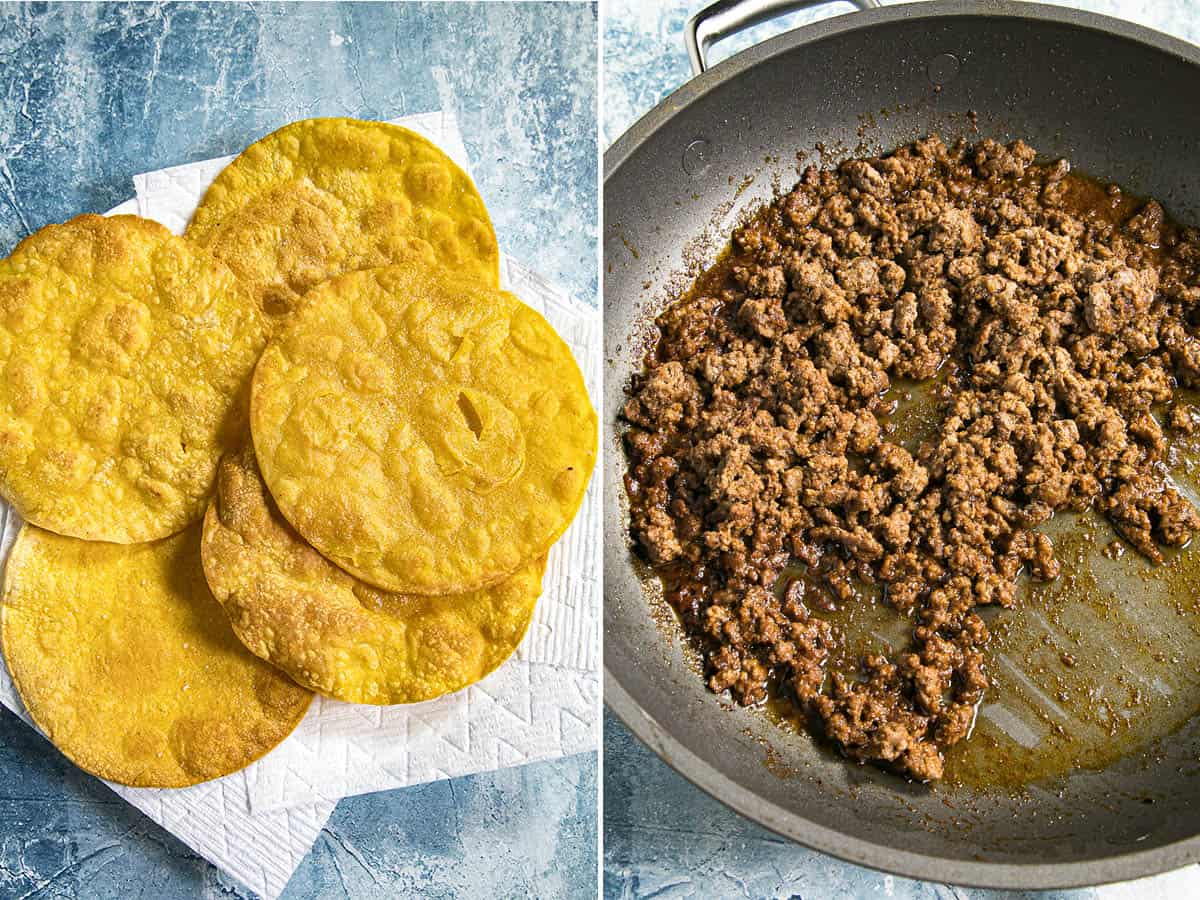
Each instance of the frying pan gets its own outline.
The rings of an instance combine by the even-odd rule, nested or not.
[[[737,709],[707,690],[652,584],[630,550],[619,415],[630,375],[640,367],[650,323],[691,265],[711,262],[737,216],[797,179],[797,151],[841,157],[883,151],[936,131],[946,137],[1023,138],[1048,157],[1065,156],[1083,170],[1160,199],[1177,219],[1200,223],[1200,49],[1152,31],[1098,15],[1047,6],[1001,2],[934,2],[881,8],[862,0],[861,11],[807,26],[765,42],[705,71],[705,55],[712,41],[777,12],[814,4],[723,0],[688,23],[687,36],[695,77],[634,125],[605,155],[605,594],[605,700],[620,719],[668,763],[706,792],[777,833],[855,863],[923,879],[1001,888],[1068,887],[1136,878],[1198,861],[1200,850],[1200,717],[1146,749],[1097,771],[1077,770],[1057,782],[1013,792],[922,786],[836,757],[803,736],[786,733],[756,710]]]

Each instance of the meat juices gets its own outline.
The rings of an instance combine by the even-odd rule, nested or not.
[[[1070,173],[1066,161],[1041,166],[1024,142],[944,145],[935,135],[879,159],[850,160],[834,171],[809,168],[795,187],[734,233],[731,253],[659,316],[660,339],[632,384],[625,410],[632,534],[644,558],[659,572],[684,626],[704,647],[709,686],[743,704],[759,704],[778,685],[845,754],[924,781],[943,776],[944,749],[966,738],[988,682],[984,657],[989,634],[976,606],[1013,607],[1018,573],[1045,580],[1060,574],[1051,539],[1034,529],[1059,510],[1097,508],[1136,550],[1158,562],[1161,546],[1184,546],[1200,524],[1200,516],[1169,482],[1167,428],[1190,432],[1194,418],[1174,389],[1200,386],[1200,230],[1175,226],[1156,201],[1140,204]],[[849,669],[828,665],[837,637],[821,610],[857,601],[863,583],[881,586],[886,602],[913,622],[911,645],[891,658],[871,654]],[[893,380],[943,379],[941,425],[911,453],[880,426]],[[785,567],[804,564],[813,578],[777,586]]]

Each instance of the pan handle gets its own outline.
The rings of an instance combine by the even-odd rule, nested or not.
[[[707,52],[713,44],[744,29],[787,13],[826,4],[834,0],[717,0],[690,17],[685,24],[684,35],[693,75],[699,75],[707,69]],[[861,10],[880,7],[879,0],[846,0]]]

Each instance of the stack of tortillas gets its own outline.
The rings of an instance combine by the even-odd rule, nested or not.
[[[399,126],[344,119],[314,119],[291,124],[250,146],[215,179],[182,239],[152,221],[130,216],[83,216],[32,234],[0,267],[0,491],[25,520],[7,563],[0,620],[5,659],[32,718],[67,756],[91,773],[131,786],[183,786],[234,772],[266,753],[296,727],[315,691],[353,703],[412,703],[461,689],[485,676],[512,654],[532,619],[548,551],[579,508],[596,456],[596,417],[570,350],[540,315],[498,287],[498,248],[486,209],[469,177],[431,143]]]

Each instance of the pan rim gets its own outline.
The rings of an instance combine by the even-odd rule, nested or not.
[[[737,783],[688,749],[640,706],[621,684],[620,673],[604,660],[604,704],[641,742],[690,783],[739,814],[777,834],[809,848],[858,865],[901,876],[972,887],[1027,890],[1087,887],[1155,875],[1200,862],[1200,833],[1158,847],[1073,862],[1039,863],[1000,863],[960,859],[898,849],[882,842],[850,836],[786,809]],[[960,18],[1016,19],[1072,26],[1113,36],[1174,56],[1200,69],[1200,47],[1141,25],[1085,10],[1009,0],[934,0],[901,4],[836,16],[776,36],[728,58],[675,89],[625,131],[603,154],[604,184],[671,119],[724,82],[777,55],[811,43],[864,28],[906,20]],[[605,552],[629,552],[623,535],[605,535]]]
[[[964,18],[1016,19],[1068,25],[1125,39],[1178,57],[1200,68],[1200,47],[1142,25],[1090,11],[1022,0],[923,0],[846,13],[806,25],[765,40],[730,57],[683,83],[637,120],[605,150],[603,163],[605,183],[638,148],[687,107],[733,77],[770,58],[798,47],[868,27],[906,20]]]

